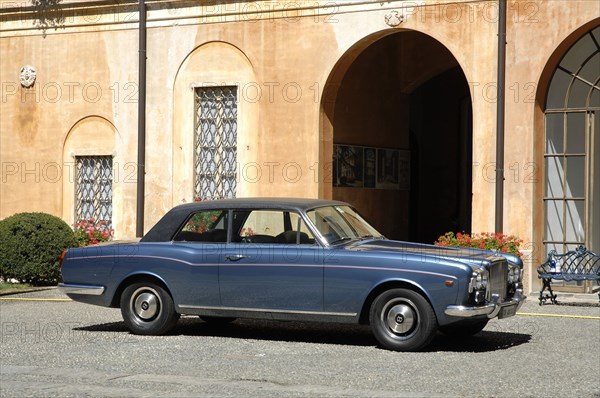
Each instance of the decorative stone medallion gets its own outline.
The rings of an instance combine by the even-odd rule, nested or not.
[[[29,88],[33,86],[35,82],[36,78],[36,71],[34,67],[28,65],[21,67],[20,73],[19,80],[22,86],[26,88]]]
[[[391,27],[395,27],[401,24],[404,20],[404,15],[403,15],[398,11],[394,10],[385,15],[385,21],[387,25]]]

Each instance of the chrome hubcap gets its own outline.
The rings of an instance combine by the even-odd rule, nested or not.
[[[140,288],[132,295],[131,306],[136,316],[145,321],[153,319],[160,311],[160,299],[157,292],[149,288]]]
[[[387,325],[391,332],[398,334],[405,334],[411,331],[415,325],[417,317],[414,310],[410,305],[403,303],[393,305],[387,312],[386,321]]]

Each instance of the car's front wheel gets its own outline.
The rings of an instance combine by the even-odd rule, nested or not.
[[[172,329],[179,319],[179,315],[175,312],[173,300],[167,291],[159,285],[152,283],[135,283],[127,287],[123,292],[120,303],[122,316],[126,324],[133,334],[148,335],[161,335],[166,333]]]
[[[437,328],[437,320],[430,304],[423,296],[412,290],[399,288],[384,291],[373,301],[370,311],[370,322],[373,334],[381,345],[385,348],[397,351],[416,351],[428,345],[435,335]]]

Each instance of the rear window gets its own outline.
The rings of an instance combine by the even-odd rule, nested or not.
[[[175,236],[174,241],[200,242],[219,242],[223,243],[227,242],[227,210],[211,210],[209,211],[200,211],[193,214],[186,222],[181,229]]]

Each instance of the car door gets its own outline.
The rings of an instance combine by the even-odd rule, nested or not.
[[[226,245],[229,214],[228,209],[218,209],[216,210],[204,210],[193,213],[175,236],[173,243],[174,249],[178,251],[178,258],[180,262],[177,267],[173,267],[173,272],[177,269],[179,274],[176,278],[178,285],[176,289],[179,305],[184,308],[211,307],[220,307],[219,282],[219,264]]]
[[[320,312],[323,308],[323,267],[319,247],[315,242],[314,238],[297,213],[283,210],[239,210],[232,213],[232,240],[226,246],[219,270],[221,301],[224,307],[253,310],[258,309],[271,310],[275,313],[296,312]]]

